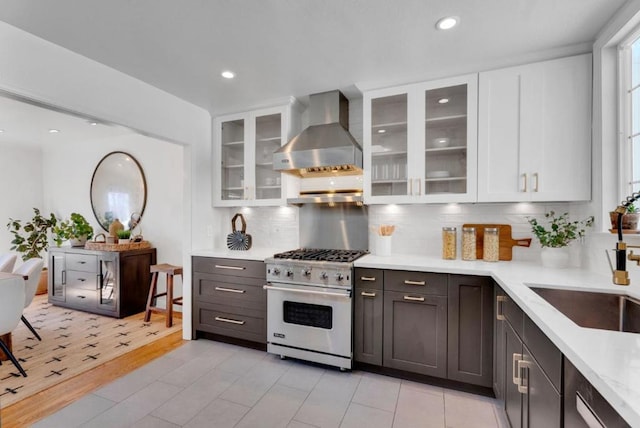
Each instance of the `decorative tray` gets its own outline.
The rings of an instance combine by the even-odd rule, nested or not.
[[[91,250],[106,251],[117,251],[115,252],[151,248],[151,245],[149,241],[134,242],[126,243],[121,243],[115,244],[102,242],[88,241],[85,245],[85,249]]]

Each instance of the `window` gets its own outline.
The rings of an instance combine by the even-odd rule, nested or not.
[[[621,99],[621,120],[622,136],[621,167],[623,178],[623,194],[627,195],[640,191],[640,36],[637,34],[621,46]]]

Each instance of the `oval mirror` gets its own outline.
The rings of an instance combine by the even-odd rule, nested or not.
[[[129,230],[129,222],[132,217],[137,219],[136,225],[143,213],[146,205],[146,181],[142,168],[136,159],[128,153],[118,151],[107,154],[97,165],[92,178],[90,195],[92,208],[97,221],[105,231],[109,231],[109,226],[116,218]]]

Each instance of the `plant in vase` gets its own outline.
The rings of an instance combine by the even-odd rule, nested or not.
[[[546,267],[563,268],[568,266],[569,262],[569,256],[568,247],[571,242],[584,236],[587,228],[592,226],[594,222],[594,217],[590,216],[583,220],[575,221],[570,221],[568,213],[556,216],[554,211],[549,211],[545,216],[547,225],[540,224],[536,218],[528,218],[528,221],[532,228],[532,231],[539,241],[542,247],[541,254],[542,264]]]
[[[71,246],[84,246],[87,240],[93,238],[93,228],[81,214],[76,213],[72,213],[69,220],[62,221],[53,229],[54,235],[54,239],[59,247],[63,241],[68,240],[70,241]]]
[[[38,208],[33,208],[34,215],[31,219],[24,223],[20,220],[10,218],[7,224],[7,228],[13,236],[12,245],[9,250],[20,252],[23,262],[32,258],[42,258],[41,253],[48,250],[49,246],[49,234],[56,226],[58,221],[54,214],[50,213],[48,217],[43,216]],[[46,267],[42,271],[40,281],[36,293],[42,294],[47,292],[47,279],[48,271]]]
[[[131,235],[131,230],[119,230],[115,233],[117,233],[118,239],[118,243],[129,243]]]

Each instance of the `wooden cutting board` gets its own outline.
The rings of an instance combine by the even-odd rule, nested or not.
[[[501,224],[463,224],[463,228],[468,227],[474,227],[476,230],[476,256],[478,260],[482,260],[483,256],[483,248],[484,228],[491,227],[499,228],[499,260],[508,261],[512,260],[512,248],[515,246],[529,247],[531,242],[531,238],[515,239],[512,238],[512,229],[511,225]]]

